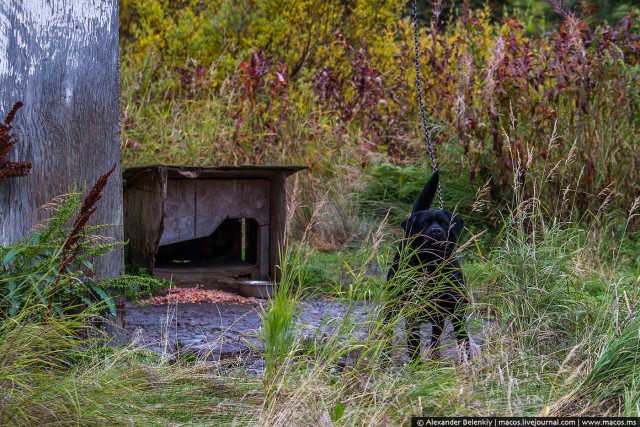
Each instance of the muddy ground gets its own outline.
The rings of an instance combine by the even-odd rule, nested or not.
[[[267,301],[253,299],[241,303],[233,302],[168,303],[141,306],[128,303],[126,308],[125,335],[128,340],[171,359],[179,352],[183,354],[193,354],[205,359],[240,363],[252,371],[258,372],[262,371],[261,345],[257,335],[262,325],[260,315],[267,306]],[[344,317],[347,311],[341,302],[328,299],[314,299],[300,302],[301,310],[296,322],[303,337],[312,339],[320,327],[324,335],[334,333],[332,327]],[[451,335],[452,326],[447,321],[447,329],[443,338],[444,354],[456,355],[456,347]],[[477,352],[484,341],[483,336],[486,332],[483,327],[477,328],[471,326],[472,348]],[[361,304],[348,315],[364,320],[367,307]],[[397,342],[404,342],[403,330],[399,330],[396,336]],[[425,340],[430,330],[430,325],[425,324],[422,330]],[[365,328],[357,333],[366,335]],[[396,356],[402,361],[404,354]]]

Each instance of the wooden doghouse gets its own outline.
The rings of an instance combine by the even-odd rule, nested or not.
[[[156,165],[126,169],[124,173],[124,221],[125,237],[128,241],[128,261],[135,267],[141,267],[158,277],[176,280],[183,283],[211,284],[233,278],[242,278],[258,280],[277,280],[278,251],[284,237],[286,214],[286,177],[305,168],[294,166],[252,166],[200,168]]]

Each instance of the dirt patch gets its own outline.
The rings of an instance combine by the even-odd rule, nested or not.
[[[193,353],[210,360],[238,360],[252,370],[260,371],[262,364],[260,353],[262,349],[258,336],[262,323],[260,315],[267,307],[268,301],[252,298],[245,298],[232,294],[215,292],[210,294],[191,291],[179,291],[168,294],[169,298],[156,298],[153,304],[140,306],[129,303],[126,308],[125,333],[128,340],[172,359],[177,352]],[[321,329],[322,334],[332,334],[346,314],[354,321],[364,324],[368,307],[363,304],[347,307],[339,301],[328,299],[312,299],[300,302],[300,313],[297,320],[297,325],[302,338],[313,339]],[[445,353],[455,353],[455,346],[448,334],[452,329],[450,323],[443,339],[446,348]],[[476,347],[483,342],[482,337],[483,331],[471,329],[472,342]],[[426,338],[430,330],[430,326],[425,325],[422,332]],[[404,331],[398,330],[397,341],[402,342]],[[356,334],[366,336],[367,332],[364,327]],[[201,302],[179,302],[194,299]],[[208,295],[209,299],[202,299]]]

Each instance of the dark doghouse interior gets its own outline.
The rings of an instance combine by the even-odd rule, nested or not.
[[[258,226],[256,220],[249,218],[228,218],[209,236],[161,246],[155,257],[155,267],[170,266],[215,266],[245,264],[255,265],[257,261],[258,243],[257,239],[258,233]]]

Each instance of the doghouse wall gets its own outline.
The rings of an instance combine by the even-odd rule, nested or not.
[[[129,179],[124,191],[124,219],[125,239],[128,243],[127,248],[127,258],[132,267],[143,268],[148,272],[152,274],[154,265],[154,255],[157,251],[163,227],[163,209],[165,196],[166,170],[150,170],[143,171],[136,175],[134,179]]]
[[[270,186],[268,180],[258,179],[168,179],[165,206],[165,211],[162,236],[159,243],[163,245],[210,236],[226,218],[250,218],[255,220],[260,228],[269,226],[270,220]]]

